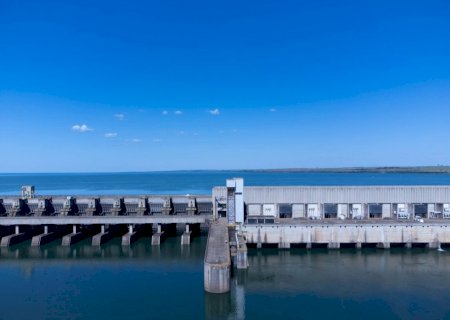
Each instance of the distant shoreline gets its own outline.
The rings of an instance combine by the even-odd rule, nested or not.
[[[263,172],[270,173],[268,172],[281,173],[439,173],[446,174],[450,173],[450,166],[417,166],[415,167],[355,167],[333,168],[295,168],[273,169],[265,169],[245,170],[242,171],[246,172]]]
[[[95,171],[89,172],[4,172],[0,172],[0,175],[4,176],[21,175],[80,175],[91,174],[95,175],[114,174],[157,174],[188,173],[201,173],[214,172],[218,173],[223,172],[263,173],[381,173],[403,173],[438,174],[450,174],[450,166],[417,166],[405,167],[387,166],[385,167],[354,167],[320,168],[286,168],[264,169],[207,169],[203,170],[199,169],[189,170],[171,170],[149,171],[122,171],[100,172]]]

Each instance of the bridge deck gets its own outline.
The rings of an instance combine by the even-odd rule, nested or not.
[[[190,216],[186,215],[170,216],[166,216],[160,215],[162,216],[47,216],[35,217],[31,216],[23,217],[0,217],[0,225],[10,226],[11,225],[65,225],[80,224],[84,225],[105,224],[148,224],[157,223],[161,224],[184,223],[192,224],[201,223],[205,223],[207,220],[212,219],[212,215],[198,215]]]

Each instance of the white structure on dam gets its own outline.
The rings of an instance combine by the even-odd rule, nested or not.
[[[244,223],[236,221],[249,244],[260,246],[267,244],[274,244],[281,248],[288,248],[294,244],[303,245],[309,248],[315,245],[323,244],[331,248],[339,248],[342,244],[360,246],[373,244],[387,249],[392,245],[405,245],[424,244],[430,247],[439,247],[441,243],[450,243],[450,186],[366,186],[300,187],[271,187],[244,187],[242,192],[243,200],[241,209],[244,213]],[[224,204],[230,202],[230,187],[217,187],[213,189],[214,211],[217,216],[235,216],[230,210],[239,210]]]

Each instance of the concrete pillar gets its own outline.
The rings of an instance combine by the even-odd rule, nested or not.
[[[1,238],[0,245],[2,247],[8,247],[22,242],[29,239],[31,237],[31,233],[30,232],[26,232],[20,233],[20,229],[18,225],[16,225],[15,228],[15,233],[11,235],[5,236]]]
[[[112,239],[113,236],[111,231],[110,230],[106,231],[105,229],[105,225],[101,225],[101,228],[100,233],[96,234],[92,239],[92,246],[99,246],[103,244]]]
[[[138,239],[138,232],[134,231],[134,228],[132,224],[128,225],[128,232],[124,235],[122,237],[122,246],[129,246]]]
[[[247,269],[248,267],[248,251],[246,243],[243,236],[238,236],[237,250],[236,261],[236,265],[237,269]]]
[[[339,249],[340,247],[340,243],[338,242],[329,242],[327,246],[328,249]]]
[[[412,243],[410,242],[406,242],[405,244],[405,248],[410,249],[412,248]]]
[[[32,239],[31,244],[32,247],[38,247],[49,243],[55,240],[59,237],[65,233],[60,230],[56,230],[56,231],[49,232],[48,225],[44,226],[44,231],[42,234],[34,236]]]
[[[286,242],[282,242],[278,243],[278,248],[281,249],[290,249],[291,245],[290,243]]]
[[[191,239],[191,232],[189,230],[189,224],[186,224],[186,231],[182,234],[181,239],[181,245],[190,245]]]
[[[73,225],[73,231],[72,231],[75,235],[77,232],[77,226],[75,225]]]
[[[362,247],[362,243],[361,242],[357,242],[355,245],[356,250],[357,249],[361,249]]]
[[[377,244],[377,248],[384,249],[390,249],[390,242],[381,242]]]
[[[256,229],[258,230],[257,237],[257,249],[261,249],[262,248],[261,235],[261,228]]]
[[[440,242],[438,241],[434,241],[432,242],[431,242],[427,244],[427,248],[432,249],[439,249],[440,247]]]
[[[161,239],[164,233],[162,230],[162,228],[161,224],[158,224],[157,228],[157,232],[152,235],[152,237],[151,244],[155,246],[159,246],[161,243]]]
[[[312,244],[313,243],[310,242],[306,243],[306,249],[310,250],[311,248],[312,250]]]

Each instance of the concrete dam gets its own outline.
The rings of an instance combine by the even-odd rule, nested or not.
[[[121,237],[123,246],[129,246],[141,236],[151,236],[151,245],[160,245],[166,236],[179,234],[183,245],[189,245],[191,238],[202,231],[209,231],[204,267],[205,291],[213,293],[228,292],[233,268],[244,269],[248,267],[247,246],[263,247],[275,246],[281,249],[326,247],[332,249],[347,247],[360,248],[371,246],[380,248],[425,246],[434,249],[450,244],[450,186],[398,186],[268,187],[244,187],[243,178],[228,179],[225,186],[214,187],[210,195],[162,196],[151,195],[133,196],[36,196],[32,186],[24,186],[20,197],[5,196],[0,198],[0,230],[1,246],[5,247],[29,240],[32,246],[39,246],[58,240],[65,247],[89,238],[93,246],[102,245],[114,237]]]

